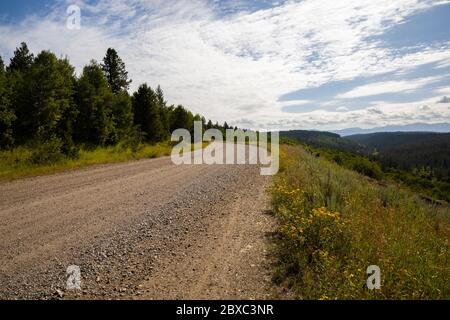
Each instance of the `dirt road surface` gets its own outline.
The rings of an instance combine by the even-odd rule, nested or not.
[[[270,266],[271,260],[268,253],[269,239],[276,225],[268,211],[268,197],[265,189],[271,178],[261,176],[257,165],[173,165],[169,157],[164,158],[101,166],[0,184],[0,298],[5,299],[263,299],[271,298]],[[81,290],[67,290],[67,266],[78,265],[81,270]]]

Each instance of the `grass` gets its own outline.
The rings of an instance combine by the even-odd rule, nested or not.
[[[167,156],[171,154],[172,146],[168,141],[152,145],[146,144],[142,145],[134,152],[129,148],[125,148],[120,146],[98,147],[94,149],[81,149],[77,158],[73,159],[62,157],[56,161],[45,164],[35,164],[32,160],[34,150],[26,147],[19,147],[12,150],[0,152],[0,181],[9,181],[21,178],[54,173],[94,165],[112,163],[124,162],[132,160],[137,160],[145,158],[155,158],[163,156]]]
[[[376,181],[321,158],[315,157],[301,147],[284,145],[280,153],[280,172],[275,178],[271,189],[273,210],[280,223],[279,238],[276,242],[276,253],[279,259],[274,278],[279,285],[290,288],[298,298],[309,299],[450,299],[450,250],[449,246],[450,222],[450,207],[424,203],[418,195],[390,184],[381,184]],[[366,270],[371,264],[381,267],[382,289],[370,291],[364,286],[368,277]]]

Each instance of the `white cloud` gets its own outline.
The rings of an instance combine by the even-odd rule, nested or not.
[[[283,103],[283,107],[296,106],[300,106],[309,104],[315,102],[311,100],[294,100],[284,104]]]
[[[198,0],[188,1],[164,0],[98,1],[94,5],[70,0],[67,4],[78,3],[82,9],[82,31],[70,31],[65,28],[65,7],[57,8],[45,18],[30,17],[17,25],[1,25],[0,53],[10,55],[20,41],[26,41],[34,52],[44,49],[50,49],[59,55],[67,55],[79,71],[92,58],[100,60],[108,47],[115,47],[125,61],[135,89],[138,84],[146,82],[153,86],[161,84],[170,103],[183,103],[195,112],[199,112],[212,119],[236,124],[245,123],[254,128],[299,125],[299,121],[324,127],[330,124],[353,125],[357,121],[375,121],[375,116],[365,112],[333,112],[318,111],[300,115],[296,118],[281,111],[284,104],[278,100],[282,94],[335,81],[393,71],[407,70],[422,64],[450,59],[450,43],[444,43],[400,56],[394,48],[387,48],[367,40],[371,36],[379,35],[411,15],[436,5],[433,0],[362,0],[358,1],[344,0],[337,1],[319,0],[289,1],[276,7],[251,13],[245,11],[229,16],[221,16],[213,2]],[[425,84],[418,82],[402,81],[388,82],[362,86],[345,94],[350,97],[373,92],[411,90]],[[311,102],[302,98],[291,103],[297,105]]]
[[[450,95],[450,87],[444,87],[434,90],[434,92],[439,94],[446,95]]]
[[[420,103],[408,103],[386,104],[354,111],[330,111],[318,110],[307,114],[303,113],[289,119],[283,118],[273,118],[263,123],[265,127],[271,129],[316,129],[319,127],[324,130],[331,130],[347,128],[356,124],[360,127],[365,128],[388,125],[398,125],[420,123],[433,123],[450,122],[450,108],[445,104],[437,104],[435,99],[431,99]]]
[[[440,62],[437,64],[437,68],[443,68],[441,69],[445,68],[450,67],[450,59],[445,59],[447,60],[444,60]]]

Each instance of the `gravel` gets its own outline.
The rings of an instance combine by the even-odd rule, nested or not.
[[[0,299],[246,299],[269,298],[271,293],[270,276],[270,257],[266,254],[270,235],[275,229],[273,218],[267,214],[268,204],[265,188],[271,179],[259,175],[259,168],[254,165],[224,166],[189,165],[175,166],[166,158],[143,160],[121,164],[105,165],[53,175],[21,180],[0,185]],[[70,291],[66,289],[67,267],[75,264],[81,268],[81,290]]]

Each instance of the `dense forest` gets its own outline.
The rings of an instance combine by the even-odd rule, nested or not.
[[[214,124],[198,114],[193,114],[181,105],[176,106],[167,104],[161,86],[154,89],[146,84],[141,84],[131,96],[128,91],[131,81],[125,68],[125,64],[114,49],[108,49],[101,64],[93,60],[85,66],[80,76],[76,77],[75,70],[67,58],[57,58],[55,54],[49,51],[43,51],[35,55],[29,51],[26,43],[22,43],[15,51],[8,65],[0,58],[0,150],[11,149],[20,146],[26,146],[36,150],[35,162],[51,162],[53,157],[60,155],[68,157],[77,157],[80,146],[87,148],[92,147],[113,145],[123,141],[133,144],[144,142],[153,143],[167,140],[174,129],[183,128],[193,131],[193,121],[203,121],[204,129],[215,128],[222,130],[230,128],[226,122],[224,125]]]
[[[373,158],[378,160],[386,167],[395,168],[404,170],[425,169],[433,172],[436,177],[440,179],[450,176],[450,133],[401,132],[393,133],[377,133],[373,134],[349,136],[348,139],[366,146]]]
[[[378,162],[387,176],[403,182],[416,191],[420,192],[432,198],[444,200],[450,202],[450,133],[403,132],[394,132],[392,133],[377,133],[373,134],[349,136],[348,139],[364,145],[367,149],[369,155],[372,160]]]

